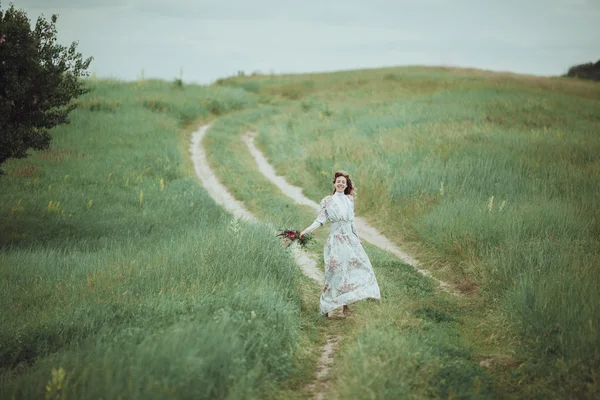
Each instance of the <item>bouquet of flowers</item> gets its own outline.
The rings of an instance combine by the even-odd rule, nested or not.
[[[295,230],[284,230],[275,236],[284,238],[282,246],[289,247],[295,240],[304,249],[312,238],[312,234],[308,233],[301,237],[300,236],[301,231]]]

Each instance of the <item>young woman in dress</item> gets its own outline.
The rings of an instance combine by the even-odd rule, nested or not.
[[[348,305],[362,299],[369,298],[380,299],[380,290],[369,259],[363,248],[355,227],[354,218],[354,189],[349,174],[343,171],[337,171],[334,175],[334,193],[322,199],[320,203],[321,209],[315,221],[299,235],[302,236],[313,231],[324,224],[328,219],[332,224],[332,229],[324,248],[325,278],[325,284],[320,299],[320,313],[329,318],[332,311],[343,306],[343,313],[350,312]]]

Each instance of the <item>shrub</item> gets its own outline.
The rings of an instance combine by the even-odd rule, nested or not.
[[[0,164],[11,158],[25,158],[30,148],[41,150],[49,147],[50,143],[49,128],[69,122],[68,115],[77,105],[70,100],[90,91],[78,77],[87,76],[86,70],[93,58],[84,59],[77,51],[75,41],[68,47],[56,44],[57,31],[55,25],[58,17],[53,14],[49,23],[43,17],[39,17],[33,30],[25,12],[17,9],[12,5],[5,11],[0,11]]]
[[[598,81],[600,81],[600,59],[595,63],[588,63],[572,66],[568,71],[566,75],[569,77],[575,77],[584,79],[588,79]]]

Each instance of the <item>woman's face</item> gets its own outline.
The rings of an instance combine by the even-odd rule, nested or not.
[[[347,186],[347,181],[345,177],[344,176],[340,176],[338,177],[337,177],[334,184],[335,186],[336,191],[340,192],[344,192]]]

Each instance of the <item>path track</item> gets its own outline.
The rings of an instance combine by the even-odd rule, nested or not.
[[[284,177],[277,175],[275,170],[269,163],[263,154],[256,146],[254,141],[256,134],[252,132],[246,132],[242,137],[242,141],[246,144],[256,163],[260,172],[274,184],[278,186],[282,192],[299,204],[308,206],[314,209],[316,213],[320,210],[319,204],[305,197],[302,192],[301,188],[292,185],[287,182]],[[408,264],[412,266],[420,273],[436,281],[442,289],[455,294],[450,285],[432,276],[429,271],[418,268],[418,261],[403,251],[369,224],[363,217],[355,217],[355,224],[361,238],[382,249],[390,252]]]
[[[226,187],[220,182],[210,167],[206,156],[206,152],[201,142],[205,135],[210,125],[205,125],[200,127],[197,131],[193,133],[190,151],[196,173],[202,184],[207,191],[216,202],[236,217],[242,219],[252,222],[259,223],[258,219],[244,207],[243,203],[237,200],[228,192]],[[296,262],[307,276],[315,280],[321,285],[323,282],[323,273],[316,266],[316,260],[300,250],[296,246],[291,246]]]
[[[235,199],[218,179],[210,167],[202,141],[210,125],[203,125],[193,134],[190,151],[196,173],[204,187],[217,203],[222,206],[235,217],[256,223],[261,222],[244,207],[243,203]],[[289,184],[284,177],[277,175],[274,169],[254,143],[255,133],[247,132],[240,138],[247,146],[257,165],[257,169],[283,192],[297,203],[313,208],[317,213],[320,209],[319,204],[305,197],[301,188]],[[369,224],[361,217],[356,217],[355,222],[361,238],[386,251],[390,252],[408,264],[414,267],[416,271],[436,281],[445,290],[451,293],[456,294],[448,284],[432,276],[428,271],[418,268],[418,261],[403,251]],[[307,386],[306,390],[317,400],[324,399],[326,387],[325,381],[333,360],[333,354],[338,343],[342,338],[336,335],[329,335],[326,343],[322,348],[322,354],[318,363],[314,382]],[[323,274],[316,266],[316,260],[295,246],[292,246],[293,255],[297,264],[306,276],[314,280],[322,287],[324,279]]]
[[[210,125],[203,125],[193,134],[190,151],[196,174],[211,197],[235,217],[251,222],[258,223],[258,219],[245,208],[243,204],[232,196],[218,179],[210,167],[202,141]],[[337,344],[341,337],[332,335],[327,337],[327,342],[322,348],[315,375],[315,381],[305,388],[316,400],[324,399],[326,388],[324,382],[328,374],[330,367],[333,362],[333,354]],[[323,273],[317,268],[315,259],[296,247],[291,246],[297,264],[306,276],[316,281],[321,288],[323,284]]]

